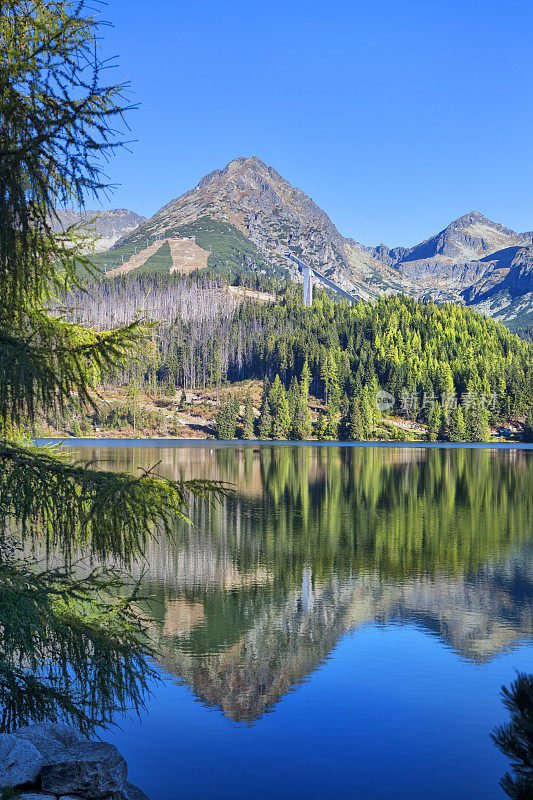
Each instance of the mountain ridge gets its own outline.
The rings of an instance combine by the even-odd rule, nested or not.
[[[113,249],[129,247],[129,254],[158,240],[193,237],[206,254],[207,262],[212,268],[240,272],[285,275],[293,280],[302,280],[297,269],[286,257],[289,250],[329,277],[344,289],[372,299],[382,294],[403,292],[414,297],[432,298],[436,301],[452,301],[478,306],[483,312],[505,321],[533,312],[533,293],[530,288],[533,265],[528,248],[533,246],[532,232],[518,233],[500,223],[493,222],[478,211],[466,212],[437,233],[410,248],[400,247],[390,248],[384,243],[371,247],[341,234],[329,216],[300,189],[293,186],[273,167],[267,165],[256,156],[234,158],[224,168],[213,170],[202,178],[196,186],[165,204],[154,215],[116,242]],[[181,270],[174,262],[168,269]]]
[[[103,252],[112,247],[122,238],[133,231],[141,224],[146,221],[147,218],[128,209],[121,208],[108,210],[97,210],[85,209],[81,211],[76,211],[72,209],[55,209],[55,219],[51,220],[52,229],[56,232],[61,232],[73,225],[86,226],[89,232],[95,234],[95,252]]]

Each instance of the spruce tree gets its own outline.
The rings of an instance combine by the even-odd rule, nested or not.
[[[464,416],[462,407],[459,405],[453,409],[450,416],[449,435],[449,442],[460,443],[466,441],[466,430]]]
[[[270,386],[268,390],[268,402],[270,413],[274,419],[277,414],[282,395],[285,395],[285,390],[278,373],[276,375],[274,381]]]
[[[449,417],[445,409],[441,407],[440,410],[440,422],[437,434],[437,440],[443,442],[449,441],[450,432]]]
[[[327,384],[327,390],[326,397],[332,414],[338,411],[341,393],[339,383],[337,365],[334,357],[331,351],[328,354],[326,378]]]
[[[300,390],[301,396],[306,398],[308,397],[312,378],[307,358],[306,358],[303,365],[300,378]]]
[[[291,428],[294,428],[296,414],[298,403],[300,396],[300,389],[297,378],[293,376],[290,383],[289,389],[287,393],[287,397],[289,405],[289,412],[291,423]]]
[[[499,748],[511,761],[513,774],[507,773],[501,781],[501,786],[508,796],[514,800],[533,800],[533,675],[520,673],[512,683],[509,690],[506,686],[502,688],[503,702],[510,715],[510,722],[496,728],[492,735],[492,739]]]
[[[308,439],[311,433],[312,428],[310,411],[307,405],[306,399],[302,396],[299,400],[297,405],[294,429],[294,435],[296,439],[303,440]]]
[[[468,420],[466,427],[469,440],[474,443],[482,443],[490,441],[490,432],[488,422],[488,412],[483,408],[474,408],[470,410]]]
[[[428,440],[434,442],[438,440],[441,431],[442,419],[443,416],[440,404],[435,402],[429,410],[427,428],[427,436]]]
[[[339,421],[340,423],[338,412],[336,408],[332,402],[329,402],[326,409],[326,420],[327,418],[326,432],[327,438],[334,440],[338,440],[339,430]]]
[[[358,401],[356,397],[353,402],[348,435],[349,441],[365,441],[365,433],[361,413]]]
[[[277,406],[272,425],[274,438],[280,440],[284,440],[288,438],[288,435],[291,428],[291,422],[288,398],[285,391],[282,387],[278,397]]]
[[[260,440],[267,440],[271,438],[272,434],[272,418],[269,409],[268,404],[265,404],[260,416],[259,435]]]
[[[327,439],[327,418],[325,414],[322,414],[319,419],[316,431],[317,438],[320,440],[324,440]]]
[[[374,425],[374,416],[368,395],[368,391],[366,387],[363,390],[360,402],[360,410],[362,422],[364,440],[369,440],[372,436]]]
[[[226,394],[221,400],[216,419],[216,433],[217,439],[221,439],[225,440],[234,439],[236,434],[236,401],[234,397]]]
[[[136,381],[132,381],[129,386],[127,391],[128,405],[128,414],[133,428],[133,432],[136,433],[137,419],[139,412],[139,403],[140,391]]]

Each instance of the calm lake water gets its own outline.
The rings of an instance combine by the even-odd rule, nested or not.
[[[516,449],[444,449],[323,446],[115,447],[103,443],[75,449],[83,457],[101,459],[108,468],[132,472],[159,463],[159,473],[172,478],[205,477],[234,483],[235,495],[214,506],[196,503],[191,512],[194,526],[178,524],[171,539],[153,538],[146,551],[145,591],[154,598],[147,607],[163,680],[156,687],[141,718],[121,718],[119,731],[104,734],[128,759],[131,779],[154,800],[320,799],[471,800],[506,797],[497,783],[508,766],[489,738],[490,731],[506,717],[498,692],[521,670],[533,671],[533,451]]]

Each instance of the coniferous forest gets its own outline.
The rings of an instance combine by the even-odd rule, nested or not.
[[[150,341],[138,358],[101,376],[105,384],[126,388],[133,386],[168,395],[209,389],[238,388],[239,401],[222,393],[215,434],[220,438],[303,439],[314,437],[321,439],[365,440],[390,436],[386,423],[392,413],[412,425],[392,429],[393,438],[410,438],[410,426],[423,425],[426,438],[436,441],[487,441],[490,426],[497,428],[521,419],[525,440],[531,435],[533,400],[533,344],[510,332],[505,326],[455,303],[438,305],[398,295],[352,305],[317,291],[312,308],[303,307],[300,290],[295,284],[279,286],[276,303],[236,302],[219,277],[199,274],[187,277],[143,276],[104,281],[73,297],[72,310],[78,320],[93,325],[127,324],[134,310],[141,309],[153,322]],[[262,382],[262,396],[253,409],[245,411],[246,395],[239,387],[251,380]],[[311,420],[310,398],[321,404]]]

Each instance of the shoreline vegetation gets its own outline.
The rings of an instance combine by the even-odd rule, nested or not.
[[[173,396],[152,394],[138,390],[133,393],[121,387],[100,387],[97,395],[93,393],[97,409],[81,414],[74,403],[60,415],[42,415],[32,432],[32,439],[73,439],[184,440],[231,440],[250,441],[361,442],[398,444],[403,442],[472,443],[480,442],[513,443],[528,443],[526,419],[518,419],[504,425],[488,425],[483,438],[451,439],[445,426],[439,431],[432,431],[428,423],[412,420],[404,413],[379,413],[379,422],[366,437],[364,429],[350,432],[350,420],[339,420],[336,438],[330,435],[322,420],[327,419],[327,407],[323,399],[309,396],[307,404],[309,415],[305,436],[287,435],[261,435],[262,399],[265,393],[265,382],[252,380],[214,390],[191,392],[178,389]],[[233,406],[230,412],[236,422],[225,420],[225,429],[218,430],[219,414],[228,414],[230,402]],[[251,425],[250,404],[253,416],[253,430]]]

